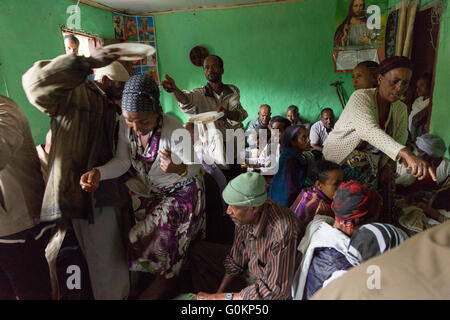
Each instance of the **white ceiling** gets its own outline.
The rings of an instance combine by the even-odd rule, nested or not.
[[[247,4],[252,4],[266,2],[274,2],[280,0],[91,0],[91,2],[95,2],[111,8],[131,14],[147,12],[154,12],[189,9],[205,8],[229,6]]]

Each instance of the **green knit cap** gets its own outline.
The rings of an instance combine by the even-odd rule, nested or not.
[[[260,206],[264,203],[267,198],[267,193],[265,185],[266,185],[264,177],[257,173],[253,172],[248,172],[240,175],[235,178],[228,183],[224,190],[222,194],[225,202],[230,205],[239,206],[244,206],[255,207]]]

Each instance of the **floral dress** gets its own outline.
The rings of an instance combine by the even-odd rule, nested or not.
[[[198,237],[205,238],[205,203],[203,179],[196,176],[182,180],[174,185],[150,189],[147,193],[136,194],[132,192],[133,207],[136,223],[129,234],[135,234],[134,241],[130,235],[130,270],[148,272],[163,275],[168,278],[178,275],[185,261],[190,243]],[[132,129],[127,130],[130,143],[131,163],[137,174],[137,178],[145,185],[149,185],[149,171],[155,163],[157,157],[161,137],[162,123],[162,118],[158,126],[154,129],[145,147],[141,143],[140,138]]]

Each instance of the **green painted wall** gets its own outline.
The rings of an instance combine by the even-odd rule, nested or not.
[[[225,65],[224,82],[236,84],[241,89],[241,102],[250,115],[246,122],[255,117],[260,104],[267,103],[273,107],[273,114],[284,114],[286,107],[291,104],[299,105],[303,117],[311,121],[316,121],[321,108],[332,107],[338,116],[342,110],[334,88],[328,85],[337,80],[343,80],[347,98],[352,92],[351,73],[334,73],[331,54],[334,30],[336,2],[332,0],[307,0],[309,1],[276,5],[220,10],[213,10],[156,15],[155,19],[160,75],[168,74],[174,78],[180,89],[191,89],[204,85],[205,81],[201,68],[193,66],[188,59],[189,51],[193,46],[202,45],[209,49],[211,53],[220,55],[224,59]],[[441,136],[450,146],[450,132],[447,128],[449,113],[450,92],[448,86],[450,78],[450,35],[449,6],[447,6],[441,26],[432,115],[430,125],[430,131]],[[172,95],[162,92],[162,103],[165,110],[185,121],[189,118],[179,111]],[[434,0],[420,0],[420,6],[424,6]],[[389,0],[390,7],[403,0]]]
[[[438,51],[438,55],[436,68],[435,83],[433,95],[433,103],[430,124],[430,132],[443,138],[447,146],[447,158],[450,154],[450,132],[449,128],[450,112],[450,92],[449,88],[450,82],[450,6],[448,3],[442,18],[439,38]]]
[[[448,88],[450,81],[450,7],[447,0],[442,0],[446,7],[442,16],[439,36],[438,51],[435,78],[435,84],[433,94],[433,102],[430,123],[430,132],[439,136],[444,140],[447,146],[446,156],[450,157],[450,131],[448,126],[448,122],[450,118],[450,92]],[[420,7],[424,6],[428,4],[436,2],[435,0],[420,0]],[[404,0],[389,0],[389,6],[391,7]]]
[[[69,14],[65,13],[68,6],[76,4],[76,1],[68,0],[19,0],[0,0],[0,7],[0,64],[0,94],[6,95],[8,91],[10,97],[15,100],[24,111],[30,123],[36,144],[45,142],[45,135],[49,128],[49,118],[32,106],[28,101],[22,88],[21,77],[36,60],[50,59],[64,53],[64,48],[60,25],[66,25]],[[114,38],[114,33],[112,25],[112,13],[107,11],[80,4],[81,14],[81,30],[107,38]],[[4,82],[6,82],[7,90]]]
[[[344,89],[348,97],[353,91],[350,73],[337,73],[333,72],[332,50],[335,18],[335,0],[307,0],[302,2],[253,7],[164,14],[155,16],[160,75],[169,74],[174,78],[181,89],[191,89],[204,85],[205,79],[201,68],[193,66],[188,58],[190,49],[196,45],[204,45],[211,53],[221,55],[225,63],[224,82],[237,85],[241,91],[241,102],[250,115],[246,122],[255,117],[260,104],[267,103],[273,107],[273,114],[284,114],[286,107],[291,104],[299,105],[303,117],[311,121],[316,121],[321,108],[332,107],[338,115],[342,109],[334,88],[328,85],[337,80],[344,80]],[[6,94],[3,77],[7,84],[9,94],[24,110],[30,122],[36,143],[42,143],[49,126],[48,118],[29,104],[21,87],[21,76],[36,60],[52,58],[64,52],[59,26],[66,23],[68,16],[65,9],[77,1],[65,0],[0,0],[0,64],[0,94]],[[441,26],[433,107],[430,126],[432,132],[440,135],[450,145],[450,134],[446,124],[449,114],[450,93],[447,87],[450,82],[450,10],[447,6]],[[113,38],[112,13],[80,4],[81,12],[81,30],[107,38]],[[162,103],[165,110],[185,121],[188,117],[179,111],[172,95],[162,92]],[[390,7],[400,0],[389,0]],[[427,4],[432,0],[422,0],[421,5]],[[24,24],[20,21],[34,22]]]
[[[344,80],[347,94],[353,91],[350,74],[335,73],[332,56],[335,18],[335,0],[309,0],[303,2],[219,10],[211,10],[155,15],[155,21],[160,75],[169,74],[176,82],[180,89],[191,89],[202,86],[206,83],[202,69],[193,65],[189,59],[189,50],[198,44],[205,47],[213,54],[220,55],[224,61],[224,83],[234,84],[241,90],[241,102],[250,115],[245,122],[256,117],[260,104],[267,103],[272,106],[272,115],[285,114],[286,108],[292,104],[299,105],[301,116],[311,121],[317,121],[321,108],[332,107],[338,116],[342,109],[334,87],[329,84],[337,80]],[[165,111],[176,115],[183,120],[188,120],[187,116],[179,112],[173,97],[165,92],[162,95],[162,104]]]

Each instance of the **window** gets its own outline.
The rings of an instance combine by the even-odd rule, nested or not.
[[[90,57],[90,52],[96,47],[98,39],[95,36],[85,33],[64,28],[61,28],[63,39],[64,52],[68,53],[71,52],[67,47],[67,41],[65,41],[65,36],[71,36],[75,37],[78,41],[78,50],[77,54],[82,55],[86,57]],[[73,48],[75,40],[70,42],[69,47]]]

